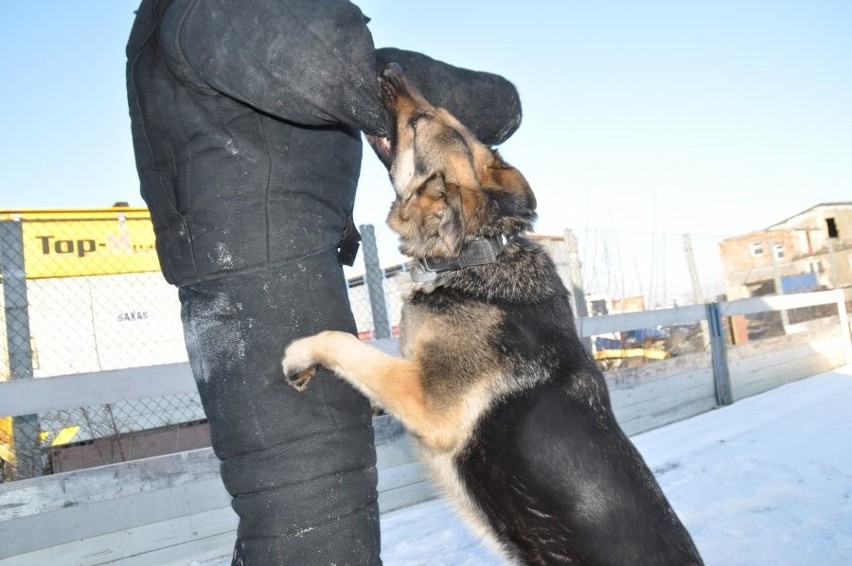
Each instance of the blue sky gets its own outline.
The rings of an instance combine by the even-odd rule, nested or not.
[[[852,1],[805,1],[621,2],[537,1],[503,3],[480,1],[385,2],[368,0],[358,3],[369,17],[376,45],[415,49],[455,64],[501,73],[517,84],[525,108],[522,128],[500,150],[506,160],[522,169],[538,196],[541,234],[575,228],[588,255],[599,234],[645,234],[656,248],[670,249],[684,231],[706,239],[709,251],[721,237],[759,229],[820,202],[852,201]],[[91,0],[84,2],[6,0],[0,4],[0,125],[0,208],[109,206],[118,199],[141,205],[131,149],[124,85],[124,49],[136,0]],[[356,222],[376,224],[381,238],[393,240],[381,226],[392,195],[385,173],[368,150],[356,207]],[[647,277],[647,261],[665,264],[665,258],[633,259],[639,279]],[[623,243],[623,252],[612,257],[636,255]]]

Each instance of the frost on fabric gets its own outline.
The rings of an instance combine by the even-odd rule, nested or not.
[[[207,382],[213,371],[228,371],[234,368],[245,359],[246,345],[242,332],[239,311],[243,309],[241,303],[232,303],[226,293],[217,293],[205,299],[196,299],[191,308],[190,321],[185,336],[188,351],[196,354],[189,357],[195,379],[201,382]]]
[[[225,244],[220,242],[216,244],[216,254],[215,258],[213,258],[216,263],[222,267],[228,269],[233,268],[234,264],[232,255]]]

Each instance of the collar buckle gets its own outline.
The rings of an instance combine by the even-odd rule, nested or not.
[[[434,257],[422,258],[414,262],[410,272],[412,280],[416,282],[426,282],[436,280],[438,272],[447,271],[455,271],[463,268],[494,263],[499,255],[505,248],[516,240],[519,234],[515,233],[508,236],[502,235],[490,238],[478,238],[465,243],[459,255],[453,258]]]

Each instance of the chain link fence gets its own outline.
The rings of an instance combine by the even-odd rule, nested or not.
[[[35,379],[187,362],[177,290],[165,282],[159,270],[150,218],[146,209],[119,208],[82,211],[0,212],[0,273],[3,290],[0,301],[0,380]],[[209,433],[205,416],[196,394],[157,397],[20,416],[0,415],[0,460],[5,481],[209,446]],[[349,299],[361,340],[398,337],[402,304],[413,286],[406,263],[381,267],[372,225],[361,226],[363,274],[349,278]],[[707,328],[698,323],[675,327],[655,328],[590,337],[586,343],[604,370],[614,370],[690,354],[708,354]],[[548,251],[572,296],[574,313],[589,316],[646,310],[644,297],[595,292],[595,265],[581,265],[577,239],[569,231],[557,236],[531,236]],[[747,331],[751,339],[816,318],[837,314],[808,311],[725,320],[725,324],[743,326],[724,330],[727,338]]]
[[[348,278],[349,297],[359,336],[363,340],[368,340],[398,337],[402,306],[406,296],[412,288],[412,281],[408,274],[408,265],[404,263],[382,267],[380,261],[375,233],[373,226],[363,224],[359,227],[362,237],[362,253],[365,274]]]
[[[177,290],[165,282],[159,270],[149,213],[144,209],[117,208],[79,211],[0,212],[0,266],[3,289],[0,306],[0,380],[33,379],[187,362]],[[0,415],[0,462],[3,480],[7,481],[201,447],[209,445],[209,430],[197,395],[180,395],[90,406],[19,416]],[[381,269],[372,226],[361,226],[366,274],[349,279],[350,302],[360,337],[365,340],[398,336],[402,301],[411,284],[404,265]]]
[[[0,380],[40,378],[182,362],[187,361],[176,289],[166,283],[160,273],[148,210],[123,208],[83,211],[47,211],[0,214],[0,254],[3,283],[3,314],[0,323]],[[183,450],[209,444],[207,431],[189,434],[183,429],[205,421],[199,399],[189,395],[158,398],[13,417],[0,415],[0,455],[6,480],[109,463],[167,452],[169,446]]]
[[[4,292],[0,296],[0,380],[35,379],[187,362],[177,290],[163,280],[156,255],[153,230],[147,209],[116,208],[79,211],[0,212],[0,276]],[[0,463],[3,481],[19,479],[209,446],[209,431],[198,395],[184,394],[97,405],[18,416],[0,415]],[[368,274],[349,279],[350,301],[361,339],[385,338],[398,335],[401,301],[410,284],[409,277],[397,277],[406,267],[380,268],[372,226],[361,226],[364,238],[362,255]]]

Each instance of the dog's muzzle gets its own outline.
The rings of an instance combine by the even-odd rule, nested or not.
[[[390,168],[392,160],[392,145],[389,137],[383,136],[377,136],[365,135],[367,142],[374,151],[379,159],[385,166],[386,168]]]

